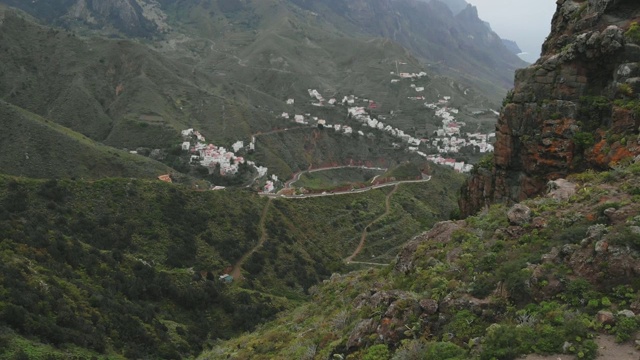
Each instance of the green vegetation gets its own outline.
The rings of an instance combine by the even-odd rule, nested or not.
[[[579,101],[578,118],[584,125],[584,131],[589,132],[593,131],[604,125],[611,116],[611,108],[612,104],[609,98],[602,96],[582,96]]]
[[[623,108],[632,112],[636,117],[640,116],[640,100],[638,99],[628,99],[624,100],[622,99],[618,99],[614,101],[614,105]]]
[[[482,157],[479,162],[475,165],[473,171],[472,169],[472,173],[477,173],[479,169],[491,170],[493,169],[495,165],[494,160],[494,155],[493,153],[489,153]]]
[[[133,358],[177,358],[197,355],[210,339],[227,339],[252,329],[281,311],[307,299],[309,289],[335,272],[345,270],[342,259],[354,251],[366,224],[385,212],[385,199],[388,189],[375,190],[368,193],[300,200],[275,199],[266,214],[263,231],[259,223],[266,200],[246,191],[199,192],[160,182],[135,179],[107,179],[90,182],[63,180],[42,181],[0,177],[0,289],[0,324],[1,358],[19,353],[56,355],[63,348],[78,355]],[[376,252],[378,258],[388,262],[395,254],[391,249],[445,217],[454,206],[455,193],[447,190],[450,183],[463,180],[451,171],[444,171],[428,183],[402,187],[392,199],[392,213],[372,228],[364,257]],[[267,242],[252,254],[243,267],[244,280],[228,285],[217,279],[253,247],[265,230]],[[314,221],[309,221],[308,214],[314,214]]]
[[[579,150],[583,150],[587,149],[593,145],[594,145],[595,141],[594,135],[592,133],[588,132],[578,132],[573,136],[573,141],[575,145]]]
[[[422,178],[422,171],[416,163],[408,162],[404,162],[399,165],[394,167],[381,176],[381,179],[410,180],[418,180]]]
[[[581,190],[567,202],[548,198],[532,199],[523,203],[543,222],[535,226],[531,223],[518,227],[509,224],[505,206],[495,205],[485,212],[457,224],[441,225],[452,228],[448,233],[441,228],[433,232],[434,239],[421,238],[388,267],[365,270],[334,277],[330,281],[309,290],[314,300],[270,322],[251,334],[216,344],[199,358],[212,359],[232,354],[237,359],[288,359],[295,356],[302,342],[310,358],[342,357],[346,359],[376,358],[389,359],[514,359],[529,353],[550,354],[571,354],[580,359],[595,359],[598,353],[595,337],[598,333],[611,334],[620,342],[628,341],[639,327],[637,317],[615,316],[615,325],[599,323],[595,315],[602,309],[615,314],[640,300],[640,284],[617,258],[627,256],[632,233],[640,223],[640,207],[628,201],[632,194],[621,197],[619,190],[606,181],[607,175],[592,172],[574,176]],[[631,188],[639,185],[637,164],[617,168],[616,178],[622,188]],[[613,222],[600,210],[605,207],[624,211],[628,219]],[[616,195],[618,199],[603,204],[600,199]],[[638,262],[636,254],[628,265]]]
[[[629,28],[625,33],[625,37],[630,41],[636,43],[640,43],[640,25],[636,22],[632,22]]]
[[[0,100],[0,118],[3,128],[0,138],[0,167],[5,174],[20,175],[41,178],[98,178],[108,176],[155,178],[160,175],[170,173],[172,169],[160,163],[139,155],[135,155],[99,144],[82,135]]]
[[[323,190],[329,190],[337,188],[347,188],[351,186],[370,185],[370,182],[373,178],[382,173],[381,171],[353,168],[345,168],[341,169],[337,169],[307,173],[303,174],[295,184],[295,187],[318,191]]]

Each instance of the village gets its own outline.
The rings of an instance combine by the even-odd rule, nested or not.
[[[341,101],[334,97],[327,99],[316,89],[308,89],[308,95],[311,100],[310,105],[317,107],[333,107],[342,106],[346,108],[347,118],[356,124],[337,123],[331,124],[325,119],[314,116],[310,113],[291,115],[284,111],[279,117],[302,126],[310,126],[334,131],[344,135],[374,138],[373,130],[383,132],[398,140],[391,145],[396,149],[404,149],[434,163],[451,167],[457,172],[468,173],[473,169],[473,165],[457,160],[451,156],[466,151],[481,153],[491,153],[494,149],[491,140],[495,138],[495,133],[463,133],[462,129],[466,124],[456,119],[460,112],[457,108],[450,106],[452,98],[448,96],[443,96],[433,103],[425,102],[423,106],[433,111],[436,118],[441,119],[441,123],[430,138],[425,137],[417,138],[400,129],[384,123],[385,115],[371,116],[372,110],[378,110],[378,105],[375,100],[349,95],[343,96]],[[210,174],[219,169],[220,176],[232,176],[238,173],[240,165],[245,163],[254,168],[257,174],[254,181],[267,176],[268,168],[256,164],[236,154],[240,152],[250,153],[256,150],[256,138],[254,134],[245,146],[245,141],[239,140],[232,144],[229,149],[206,142],[205,137],[198,131],[191,128],[181,131],[184,141],[180,148],[190,154],[190,163],[208,168]],[[411,81],[410,87],[418,94],[408,98],[414,101],[424,101],[425,97],[420,95],[426,88],[414,84],[414,80],[428,76],[425,72],[414,73],[390,72],[393,77],[390,82],[397,83]],[[274,193],[278,185],[279,179],[274,173],[264,183],[262,189],[263,193]],[[286,100],[287,106],[294,106],[297,101],[293,97]]]
[[[452,167],[456,172],[467,173],[473,169],[473,165],[445,156],[453,154],[458,154],[464,150],[481,153],[491,153],[494,149],[491,140],[495,138],[495,133],[462,133],[461,129],[467,124],[455,120],[459,110],[450,106],[451,96],[444,96],[435,103],[424,103],[425,107],[434,111],[436,116],[442,120],[441,126],[434,133],[431,139],[414,137],[402,130],[385,124],[380,116],[376,119],[370,115],[370,110],[375,110],[378,106],[374,100],[358,97],[354,95],[344,96],[342,100],[338,102],[336,98],[330,98],[327,102],[317,89],[308,89],[309,95],[313,100],[312,106],[330,106],[343,105],[347,108],[348,117],[365,127],[385,132],[398,140],[392,147],[399,149],[404,147],[408,152],[416,153],[427,160],[438,164]],[[285,111],[281,117],[292,121],[297,124],[323,127],[349,136],[354,133],[354,128],[346,124],[330,124],[326,120],[315,117],[310,114],[296,114],[292,116]],[[399,79],[392,79],[393,83],[402,81],[402,79],[418,79],[427,75],[423,72],[418,73],[398,73]],[[409,85],[417,92],[423,92],[424,88],[413,84]],[[372,136],[358,129],[355,133],[361,136]],[[425,100],[424,95],[423,96],[409,97],[410,100]],[[286,101],[289,106],[295,104],[295,99],[291,98]]]
[[[230,149],[212,144],[207,144],[205,137],[198,131],[191,128],[182,131],[182,136],[184,141],[181,145],[181,150],[189,152],[190,156],[190,164],[195,165],[200,165],[209,169],[210,174],[218,168],[221,176],[230,176],[238,173],[240,164],[246,164],[254,168],[258,174],[256,178],[261,178],[267,175],[268,168],[257,165],[255,162],[246,160],[241,156],[235,154],[242,150],[249,152],[255,151],[255,136],[253,136],[247,147],[241,139],[232,144]],[[277,175],[272,175],[271,187],[274,181],[278,181]],[[221,187],[217,187],[213,190],[221,189]]]

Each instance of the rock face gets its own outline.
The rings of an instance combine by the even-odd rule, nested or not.
[[[509,220],[510,224],[518,226],[523,226],[531,221],[531,210],[527,206],[520,204],[516,204],[508,211],[507,216]]]
[[[516,72],[514,89],[506,98],[496,129],[496,139],[493,169],[481,169],[463,186],[460,205],[463,215],[469,215],[494,202],[512,203],[540,194],[549,182],[589,168],[605,169],[622,160],[640,153],[636,138],[640,118],[640,30],[634,30],[633,21],[640,16],[640,3],[632,0],[593,0],[585,1],[559,0],[552,24],[552,31],[543,46],[543,55],[534,65]]]

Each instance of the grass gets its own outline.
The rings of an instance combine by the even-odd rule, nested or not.
[[[172,171],[167,166],[146,158],[99,144],[85,136],[7,103],[0,101],[0,120],[3,125],[2,141],[0,147],[3,154],[0,163],[4,173],[9,174],[41,178],[97,178],[107,176],[153,178]]]
[[[351,184],[368,184],[376,175],[380,175],[381,171],[370,170],[354,168],[346,168],[342,169],[338,169],[306,173],[301,176],[300,180],[295,183],[295,187],[303,187],[312,190],[330,190],[336,188],[343,188],[348,186]]]

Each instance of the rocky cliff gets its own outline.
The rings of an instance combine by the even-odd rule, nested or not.
[[[637,137],[640,114],[640,31],[637,22],[640,18],[640,3],[634,0],[591,0],[587,1],[559,0],[552,24],[552,31],[544,44],[542,57],[532,66],[516,72],[514,88],[506,98],[496,127],[497,135],[494,158],[483,167],[478,167],[473,177],[463,186],[460,204],[462,214],[469,215],[494,202],[516,202],[540,193],[549,181],[586,169],[606,169],[640,153]]]

